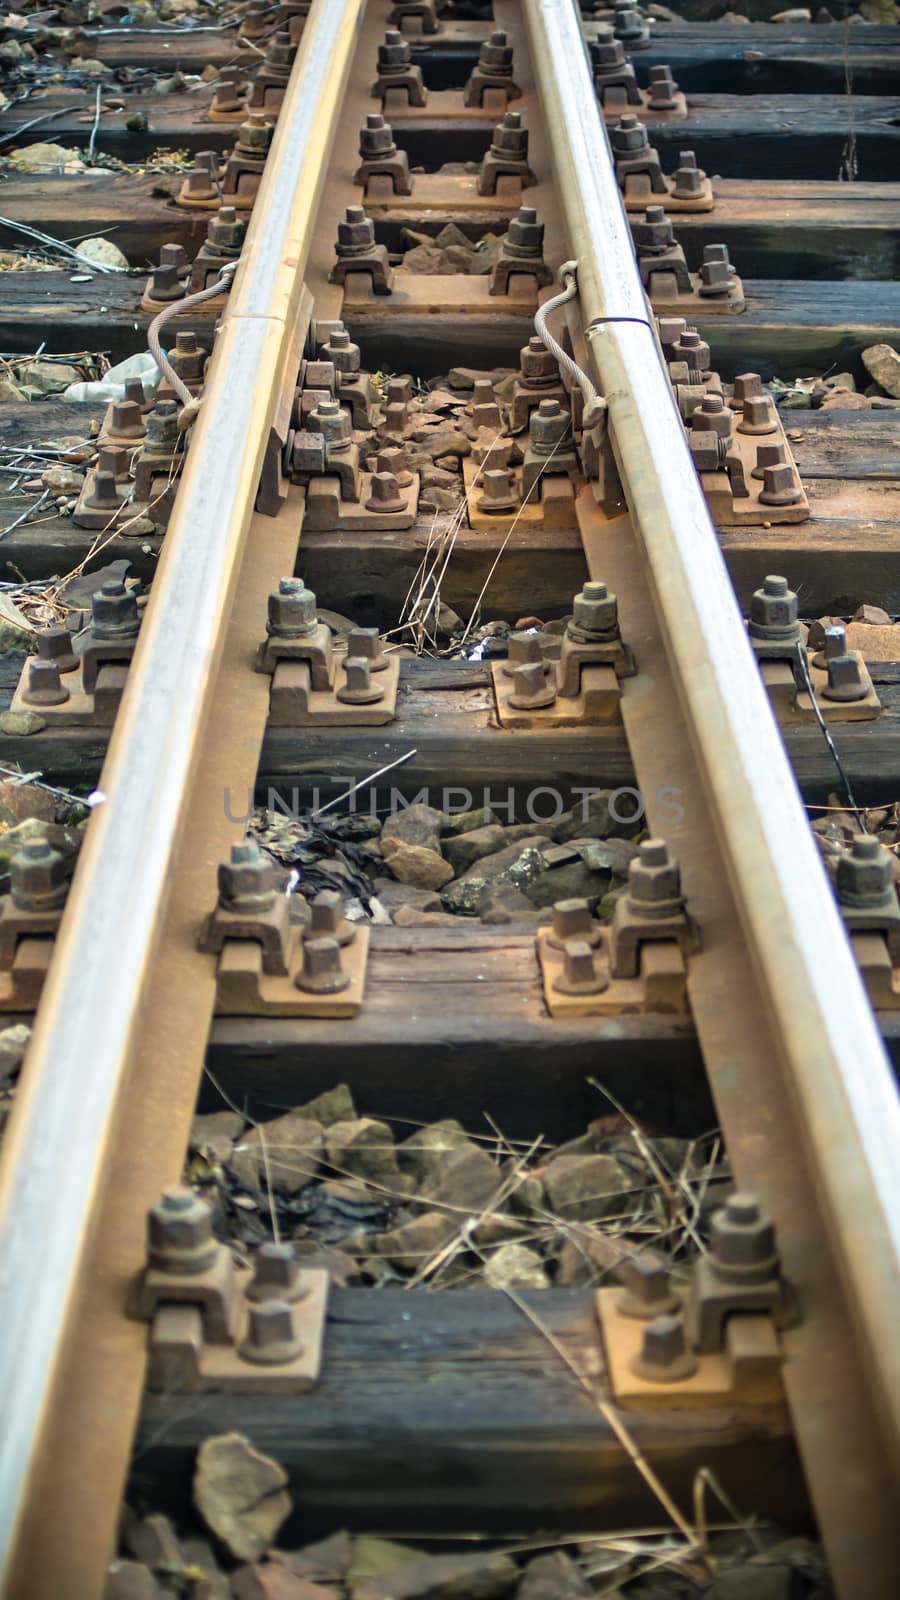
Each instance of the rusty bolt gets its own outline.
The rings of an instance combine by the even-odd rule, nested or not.
[[[554,978],[552,986],[555,992],[570,996],[597,994],[609,987],[608,970],[596,963],[592,946],[586,939],[568,939],[563,946],[564,963],[562,972]]]
[[[123,401],[136,403],[143,412],[152,408],[153,400],[145,395],[142,381],[138,376],[125,379]]]
[[[28,667],[27,683],[22,696],[27,704],[37,706],[51,706],[65,703],[70,697],[70,690],[62,684],[59,665],[54,661],[36,657],[29,660]]]
[[[148,298],[155,302],[184,298],[185,286],[175,267],[170,265],[160,265],[152,268],[147,292]]]
[[[266,1299],[249,1306],[246,1336],[238,1346],[238,1353],[242,1359],[256,1364],[273,1365],[285,1364],[298,1358],[304,1351],[303,1342],[296,1333],[291,1305],[282,1299]]]
[[[726,1281],[749,1284],[763,1282],[774,1276],[779,1268],[773,1223],[764,1213],[756,1196],[745,1192],[736,1192],[728,1198],[723,1208],[713,1214],[710,1233],[710,1260],[718,1277]]]
[[[791,645],[797,643],[801,638],[798,595],[789,588],[787,579],[779,575],[766,575],[763,586],[752,594],[749,609],[749,633],[752,638]]]
[[[92,612],[91,631],[94,638],[105,640],[133,638],[138,634],[140,620],[135,592],[118,579],[109,579],[92,595]]]
[[[836,873],[837,898],[842,906],[868,910],[896,910],[897,900],[893,876],[893,857],[874,835],[856,835],[838,859]]]
[[[660,342],[667,360],[673,359],[673,353],[686,329],[687,325],[684,318],[672,316],[656,318]]]
[[[692,198],[702,191],[705,178],[705,174],[698,168],[694,151],[682,151],[679,156],[679,164],[674,175],[673,196],[677,198]]]
[[[311,901],[311,923],[304,937],[336,940],[341,947],[347,946],[355,940],[357,930],[347,919],[344,912],[343,898],[339,892],[331,890],[323,890]]]
[[[782,441],[778,440],[765,444],[761,444],[757,447],[756,460],[756,466],[752,469],[751,476],[758,479],[764,478],[766,469],[782,464],[785,460],[785,447]]]
[[[541,661],[527,663],[516,667],[512,673],[513,691],[509,698],[510,705],[516,709],[535,710],[551,706],[556,698],[556,688],[553,676],[547,673],[545,664]]]
[[[502,122],[496,125],[494,129],[491,150],[498,156],[524,161],[527,157],[528,145],[528,129],[523,125],[522,112],[507,110],[504,115]]]
[[[630,113],[621,117],[613,127],[611,135],[611,142],[614,155],[631,157],[649,150],[649,140],[645,129],[636,116]]]
[[[751,396],[744,402],[741,419],[737,424],[737,432],[750,435],[767,435],[777,431],[777,424],[771,399],[768,395]]]
[[[676,915],[683,906],[679,866],[670,856],[665,842],[659,839],[648,839],[641,842],[638,855],[629,862],[629,878],[628,899],[644,916],[654,920],[660,920]]]
[[[649,68],[649,92],[648,105],[651,110],[665,110],[675,107],[678,87],[674,80],[669,66],[662,64]]]
[[[72,636],[66,627],[55,624],[43,629],[37,634],[37,651],[39,659],[53,662],[60,673],[67,673],[76,669],[79,663],[79,658],[72,648]]]
[[[246,222],[239,217],[235,208],[230,206],[220,206],[218,212],[210,218],[207,235],[208,243],[222,251],[239,252],[243,244],[246,232]]]
[[[655,204],[646,207],[642,221],[634,225],[634,236],[641,250],[663,250],[674,244],[674,230],[672,222],[667,216],[663,206]]]
[[[193,167],[188,173],[185,181],[186,197],[197,200],[208,199],[215,199],[218,191],[217,179],[219,174],[217,169],[211,170],[208,161],[203,161],[201,152],[195,158]]]
[[[279,31],[274,34],[265,51],[265,58],[268,65],[285,68],[291,65],[296,54],[296,47],[291,44],[290,35],[287,31]]]
[[[378,473],[385,472],[393,474],[400,488],[407,488],[413,483],[413,474],[407,469],[405,451],[399,446],[390,446],[379,451],[376,464]]]
[[[721,261],[706,261],[701,266],[699,291],[700,297],[713,298],[727,295],[734,286],[734,272],[730,265]]]
[[[374,627],[364,627],[357,625],[350,629],[347,639],[347,654],[352,657],[360,657],[368,660],[370,671],[375,672],[385,670],[389,663],[383,649],[383,642],[378,629]]]
[[[291,638],[307,636],[314,632],[318,625],[316,596],[306,585],[302,579],[293,577],[280,579],[278,590],[268,596],[268,608],[267,633],[272,637]]]
[[[617,595],[609,591],[605,583],[597,581],[587,581],[573,600],[572,626],[580,633],[610,635],[618,630]]]
[[[192,332],[181,331],[176,334],[175,348],[169,351],[170,364],[179,376],[186,381],[200,380],[203,376],[206,360],[206,352]]]
[[[602,931],[599,925],[593,921],[587,899],[572,898],[555,902],[552,909],[552,930],[546,937],[546,942],[554,948],[564,948],[568,940],[578,940],[595,947],[601,941]]]
[[[64,903],[68,888],[66,868],[61,854],[45,839],[36,839],[26,843],[12,856],[9,866],[11,899],[17,909],[29,912],[42,912],[55,909]]]
[[[488,514],[499,514],[514,508],[519,504],[511,471],[505,468],[494,468],[483,472],[482,491],[477,502],[477,509]]]
[[[388,381],[386,389],[386,400],[389,405],[408,405],[412,399],[413,395],[411,378],[407,377],[392,378]]]
[[[126,447],[119,445],[101,445],[98,451],[97,470],[110,473],[117,481],[129,477],[129,453]]]
[[[346,208],[343,219],[338,223],[336,250],[339,257],[352,257],[364,255],[374,244],[374,224],[361,206],[351,206]]]
[[[520,354],[521,374],[523,379],[529,386],[536,387],[550,386],[559,380],[559,371],[556,359],[552,353],[538,336],[533,335],[526,346],[521,349]]]
[[[361,365],[360,347],[351,341],[349,334],[343,325],[339,325],[332,330],[327,342],[322,346],[320,354],[324,359],[332,364],[336,372],[351,374],[359,372]]]
[[[407,510],[407,500],[401,492],[397,478],[392,472],[378,471],[371,478],[371,496],[365,503],[368,510],[385,514],[401,513]]]
[[[549,663],[546,662],[542,651],[540,638],[537,633],[524,631],[510,633],[508,640],[508,652],[506,661],[501,668],[503,675],[512,677],[520,666],[536,664],[541,665],[544,672],[549,672]]]
[[[511,76],[513,67],[513,48],[509,45],[507,32],[500,30],[494,30],[481,46],[479,57],[479,65],[483,72],[495,76]]]
[[[149,1211],[147,1221],[147,1257],[150,1268],[166,1273],[181,1276],[198,1276],[209,1270],[216,1258],[218,1246],[213,1234],[211,1207],[188,1187],[174,1186],[164,1190],[160,1199]]]
[[[677,1310],[679,1301],[672,1289],[670,1273],[665,1264],[651,1255],[638,1254],[624,1260],[618,1270],[618,1275],[624,1286],[617,1299],[617,1308],[622,1314],[647,1320]]]
[[[760,503],[776,506],[789,506],[802,500],[802,492],[792,465],[785,463],[764,469],[763,478],[764,486],[759,495]]]
[[[632,4],[617,4],[614,13],[614,31],[616,37],[634,46],[639,43],[645,42],[649,37],[649,29],[639,11]]]
[[[364,159],[387,157],[396,154],[396,146],[391,128],[381,113],[372,113],[367,115],[365,127],[360,130],[359,143],[359,156]]]
[[[352,443],[352,423],[350,415],[336,399],[321,399],[307,418],[307,426],[309,431],[323,434],[328,449],[344,450]]]
[[[311,993],[327,994],[340,992],[350,985],[350,975],[344,971],[341,964],[340,945],[336,939],[327,937],[306,938],[302,944],[303,966],[294,979],[295,986]]]
[[[869,685],[863,673],[860,654],[855,651],[845,651],[829,655],[827,661],[828,682],[822,692],[825,698],[838,702],[853,702],[866,698],[869,691]],[[827,634],[838,630],[826,629],[826,650],[827,648]]]
[[[345,683],[337,692],[337,698],[340,702],[352,705],[364,705],[378,702],[384,698],[384,689],[371,681],[371,666],[368,657],[347,655],[344,661]]]
[[[685,360],[691,373],[702,372],[709,369],[711,356],[709,344],[702,339],[696,329],[686,327],[677,347],[677,359]]]
[[[257,112],[250,112],[246,120],[240,124],[237,141],[237,148],[249,154],[265,157],[273,137],[274,127],[263,115]]]
[[[179,438],[178,416],[179,410],[177,402],[173,400],[159,400],[147,417],[146,432],[146,444],[159,451],[169,451],[177,446]]]
[[[756,373],[746,373],[735,376],[733,390],[734,401],[737,406],[743,406],[746,401],[752,398],[764,397],[765,392],[763,388],[760,375]]]
[[[393,435],[401,435],[408,424],[408,412],[406,404],[393,402],[386,405],[384,411],[383,429],[386,434]]]
[[[654,1317],[644,1328],[641,1350],[631,1363],[633,1373],[647,1381],[663,1383],[680,1382],[692,1376],[697,1370],[697,1359],[688,1348],[683,1317],[672,1313]]]
[[[380,75],[389,76],[391,70],[401,70],[411,63],[411,46],[399,31],[387,30],[383,44],[378,45],[378,70]]]
[[[159,258],[160,267],[166,269],[170,268],[176,273],[184,274],[188,271],[190,264],[185,247],[178,243],[171,242],[164,244],[161,248]]]
[[[124,496],[118,489],[114,473],[104,470],[96,469],[90,481],[90,486],[84,498],[84,505],[93,510],[108,511],[112,514],[124,504]]]
[[[734,414],[724,403],[721,395],[713,393],[705,395],[700,405],[692,414],[691,423],[693,429],[705,432],[714,432],[719,439],[729,439]]]
[[[138,440],[143,438],[145,430],[140,405],[131,399],[113,403],[110,427],[110,433],[117,438]]]
[[[247,1298],[253,1301],[264,1301],[275,1300],[291,1303],[303,1298],[309,1293],[308,1285],[304,1281],[300,1263],[289,1244],[267,1242],[258,1247],[253,1260],[253,1276],[245,1291]]]
[[[522,206],[515,217],[510,220],[508,231],[504,243],[504,248],[507,254],[516,258],[538,258],[543,254],[544,224],[538,222],[536,208]]]
[[[229,910],[247,915],[271,909],[276,899],[273,868],[271,862],[260,850],[255,840],[249,839],[232,846],[229,860],[220,864],[218,870],[218,891],[221,904]]]
[[[602,78],[611,75],[626,64],[626,57],[624,47],[618,39],[606,40],[597,46],[594,52],[594,60],[597,77]]]
[[[537,456],[550,456],[566,439],[570,432],[571,420],[568,411],[564,410],[557,399],[545,399],[540,401],[538,407],[532,410],[529,417],[529,439],[531,448]]]

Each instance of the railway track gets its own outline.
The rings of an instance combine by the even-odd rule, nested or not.
[[[386,0],[315,0],[214,31],[91,30],[82,47],[124,82],[123,96],[34,80],[11,110],[10,131],[106,149],[130,169],[4,178],[1,229],[37,228],[57,241],[111,231],[140,276],[61,265],[0,274],[0,319],[6,359],[101,342],[114,361],[162,341],[164,390],[82,410],[101,446],[56,453],[87,473],[69,502],[27,485],[50,435],[77,432],[54,401],[0,413],[15,489],[2,493],[6,568],[65,615],[65,592],[50,575],[125,562],[142,595],[112,572],[75,637],[52,629],[30,659],[3,658],[4,766],[93,793],[65,910],[60,854],[40,842],[11,860],[0,928],[0,992],[8,1022],[34,1022],[0,1161],[3,1433],[0,1464],[3,1596],[102,1595],[126,1478],[179,1507],[202,1440],[234,1428],[283,1460],[318,1529],[344,1518],[399,1531],[593,1531],[640,1523],[661,1485],[684,1520],[698,1472],[713,1473],[744,1512],[819,1530],[838,1595],[896,1596],[900,1574],[894,1498],[900,1451],[897,1105],[889,1058],[900,1032],[892,965],[898,913],[889,857],[862,806],[896,793],[896,653],[821,622],[869,603],[900,611],[894,410],[779,410],[760,380],[852,363],[862,386],[861,351],[897,341],[895,132],[893,29],[744,25],[738,52],[711,26],[653,27],[633,15],[581,17],[571,0],[529,0],[416,12],[393,34]],[[197,1106],[297,1107],[343,1079],[373,1116],[473,1121],[487,1110],[514,1139],[568,1139],[596,1111],[594,1079],[652,1128],[697,1133],[712,1097],[734,1188],[698,1261],[678,1275],[683,1315],[659,1262],[633,1248],[612,1264],[643,1316],[623,1314],[620,1288],[382,1292],[326,1285],[322,1271],[304,1272],[301,1348],[259,1358],[246,1280],[179,1183]],[[445,915],[350,925],[327,892],[302,931],[246,830],[253,796],[319,817],[362,794],[371,818],[417,796],[443,812],[498,807],[531,845],[585,794],[615,790],[640,804],[618,895],[559,893],[478,922],[448,842],[400,835],[394,877],[440,866]],[[803,808],[839,789],[861,833],[838,867],[839,907]],[[560,832],[535,870],[602,874]],[[838,183],[851,71],[858,181]],[[139,88],[161,59],[186,76],[163,98]],[[477,625],[494,616],[524,623],[495,650]],[[175,174],[151,154],[169,141],[198,159]],[[68,42],[39,40],[49,65]]]

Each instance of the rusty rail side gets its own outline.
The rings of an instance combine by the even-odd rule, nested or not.
[[[532,65],[541,98],[570,251],[577,260],[582,324],[595,376],[608,401],[610,431],[632,517],[610,530],[587,494],[578,507],[590,566],[619,589],[623,630],[635,648],[642,673],[624,686],[623,718],[652,823],[661,787],[677,785],[684,795],[684,822],[661,830],[681,859],[689,900],[704,929],[704,953],[691,964],[691,1004],[738,1180],[761,1189],[776,1217],[787,1268],[800,1285],[805,1314],[802,1327],[788,1337],[785,1382],[809,1481],[841,1595],[894,1596],[900,1588],[900,1542],[889,1511],[900,1473],[900,1197],[894,1176],[900,1147],[900,1112],[894,1083],[755,664],[656,345],[572,0],[524,0]]]
[[[140,1262],[144,1209],[160,1185],[179,1173],[215,994],[210,961],[192,953],[199,908],[210,898],[218,850],[236,826],[225,819],[225,787],[252,782],[267,711],[267,684],[252,684],[252,644],[268,589],[293,561],[302,515],[302,496],[272,520],[253,514],[256,486],[287,349],[304,314],[303,277],[330,144],[358,37],[364,0],[315,0],[304,33],[220,337],[145,621],[101,779],[105,800],[91,818],[36,1025],[0,1171],[0,1388],[4,1405],[0,1447],[0,1566],[3,1596],[75,1599],[102,1593],[143,1372],[143,1332],[123,1318],[125,1280]],[[132,1170],[123,1159],[122,1138],[132,1140]]]

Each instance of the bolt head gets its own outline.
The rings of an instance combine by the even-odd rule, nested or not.
[[[302,579],[289,578],[280,580],[278,590],[268,596],[268,632],[276,637],[295,637],[311,633],[318,624],[316,595],[307,588]]]
[[[276,899],[273,865],[262,853],[254,840],[249,839],[232,847],[229,860],[220,864],[218,871],[218,886],[220,902],[229,910],[250,913],[269,909]]]
[[[617,595],[609,591],[604,583],[589,581],[573,599],[573,626],[580,631],[591,633],[613,633],[618,627]]]
[[[136,593],[119,580],[106,581],[92,597],[92,632],[95,637],[106,639],[135,637],[139,629],[139,616],[137,605]]]
[[[212,1216],[210,1206],[189,1188],[177,1186],[165,1190],[160,1199],[149,1211],[147,1221],[147,1238],[148,1260],[150,1267],[165,1272],[188,1276],[201,1274],[209,1269],[215,1260],[218,1248],[212,1229]]]
[[[842,904],[855,907],[878,906],[887,901],[896,902],[893,885],[893,864],[891,855],[873,835],[859,835],[852,840],[849,848],[844,851],[838,859],[836,877],[838,899]]]
[[[797,594],[790,589],[786,578],[779,575],[769,575],[765,579],[762,587],[754,592],[751,598],[749,612],[749,630],[751,637],[766,639],[784,638],[787,643],[799,638],[799,604]]]
[[[323,994],[339,992],[346,988],[351,981],[350,975],[342,970],[340,948],[337,939],[326,937],[314,937],[303,940],[303,967],[294,980],[296,986],[304,991]]]
[[[348,207],[342,220],[338,223],[337,242],[339,251],[343,249],[362,252],[374,245],[374,224],[361,207]]]
[[[649,839],[640,843],[638,855],[629,863],[629,899],[642,907],[670,905],[675,909],[681,902],[681,889],[680,870],[677,864],[670,856],[664,840]]]
[[[711,1226],[711,1254],[716,1270],[722,1269],[725,1276],[754,1278],[772,1275],[777,1269],[777,1256],[773,1223],[765,1214],[755,1196],[740,1191],[729,1198],[724,1207],[713,1215]]]
[[[13,905],[23,911],[41,912],[56,909],[64,903],[68,887],[67,874],[62,855],[45,840],[29,841],[12,856],[10,863],[10,891]]]

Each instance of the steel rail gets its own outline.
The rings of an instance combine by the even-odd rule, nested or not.
[[[577,259],[582,320],[595,378],[607,400],[610,433],[664,644],[744,939],[750,971],[770,1028],[801,1146],[805,1149],[831,1254],[860,1347],[864,1370],[896,1486],[900,1459],[900,1196],[895,1176],[900,1150],[900,1108],[890,1068],[822,866],[745,632],[651,328],[629,231],[595,94],[573,0],[524,0],[523,7],[571,254]]]
[[[315,215],[359,30],[364,0],[315,0],[304,31],[211,369],[154,586],[99,786],[105,798],[91,818],[36,1021],[20,1093],[4,1144],[0,1183],[0,1366],[0,1574],[4,1594],[36,1593],[16,1568],[16,1549],[58,1394],[54,1393],[80,1297],[80,1274],[91,1247],[114,1129],[143,1039],[162,1019],[147,1014],[179,841],[214,704],[225,633],[251,525],[256,484],[300,304]],[[69,1582],[54,1593],[87,1593]]]

